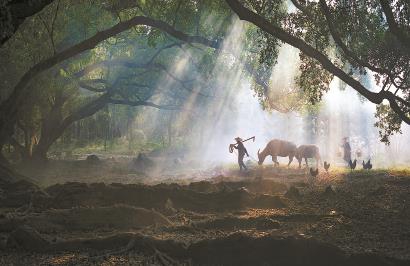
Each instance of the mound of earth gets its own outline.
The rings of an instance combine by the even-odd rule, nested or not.
[[[228,216],[226,217],[213,219],[208,221],[200,222],[193,225],[197,228],[208,229],[224,229],[231,230],[244,229],[255,228],[259,230],[265,230],[276,229],[280,227],[280,223],[267,217],[255,217],[243,218],[232,216]]]
[[[239,189],[231,191],[222,191],[210,193],[197,192],[176,184],[167,185],[163,184],[155,186],[150,186],[135,184],[116,184],[106,185],[102,183],[90,184],[72,182],[61,185],[60,184],[52,186],[46,189],[47,193],[54,198],[49,203],[49,208],[69,208],[81,206],[109,206],[117,204],[125,204],[149,209],[153,208],[158,210],[164,209],[168,201],[171,200],[174,209],[182,209],[196,211],[200,212],[233,210],[247,208],[284,208],[286,206],[279,196],[252,194],[245,189]]]
[[[285,193],[285,197],[286,197],[290,199],[297,199],[297,200],[301,198],[301,196],[299,191],[295,186],[291,186],[287,192]]]
[[[372,266],[381,265],[407,265],[408,261],[401,261],[370,254],[363,254],[348,256],[335,246],[319,242],[313,239],[308,239],[288,238],[280,239],[269,236],[257,238],[253,238],[240,233],[223,238],[202,241],[192,244],[188,249],[187,254],[194,265],[275,265],[288,266],[330,265]]]
[[[231,182],[224,181],[213,183],[215,182],[204,181],[194,182],[190,183],[187,187],[192,190],[200,192],[214,192],[232,190],[236,190],[242,188],[246,188],[250,192],[254,193],[275,194],[284,193],[287,189],[286,185],[281,183],[276,182],[272,180],[264,179],[258,179],[256,180],[251,180]]]
[[[100,162],[100,158],[96,155],[92,154],[93,155],[89,155],[86,157],[86,161],[91,164],[96,164]]]
[[[132,160],[132,167],[139,171],[146,171],[152,169],[154,166],[155,168],[155,162],[144,153],[139,153],[137,157]]]
[[[48,199],[48,195],[37,186],[33,181],[26,177],[21,175],[6,167],[0,165],[0,207],[11,208],[17,208],[29,204],[34,200],[41,204]]]
[[[76,231],[84,231],[93,230],[97,228],[107,228],[120,230],[135,229],[153,225],[167,226],[171,225],[171,222],[161,214],[155,211],[123,205],[116,205],[118,206],[103,207],[81,208],[54,210],[49,210],[37,215],[26,216],[26,224],[41,232],[47,232],[65,230]]]

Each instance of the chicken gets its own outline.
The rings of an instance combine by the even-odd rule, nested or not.
[[[372,169],[372,165],[370,161],[370,158],[367,163],[367,169],[370,170]]]
[[[324,163],[324,168],[326,171],[327,173],[330,167],[330,163],[327,163],[325,160]]]
[[[372,165],[370,160],[370,158],[366,164],[363,160],[363,163],[362,161],[363,169],[367,169],[368,170],[372,169]]]
[[[349,161],[349,165],[352,171],[353,170],[356,168],[357,160],[356,159],[352,162],[351,158]]]
[[[317,176],[319,172],[318,168],[315,169],[317,170],[313,170],[313,168],[310,168],[310,173],[312,177],[316,177]]]

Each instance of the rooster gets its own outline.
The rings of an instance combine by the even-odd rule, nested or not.
[[[330,163],[327,163],[325,160],[324,163],[324,168],[326,171],[327,173],[330,167]]]
[[[368,170],[372,169],[372,165],[370,160],[370,158],[366,164],[363,160],[362,166],[363,164],[363,169],[367,169]]]
[[[318,168],[315,169],[317,170],[313,170],[313,168],[310,168],[310,173],[312,177],[316,177],[317,176],[319,172]]]
[[[357,160],[356,159],[352,162],[351,158],[349,161],[349,165],[352,171],[353,170],[356,168]]]

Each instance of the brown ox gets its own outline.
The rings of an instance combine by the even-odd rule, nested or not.
[[[297,147],[294,143],[282,140],[274,139],[273,138],[266,146],[262,152],[261,153],[259,148],[258,153],[258,160],[259,158],[258,164],[261,165],[264,161],[267,156],[272,156],[272,161],[274,162],[275,166],[280,164],[277,160],[277,156],[284,157],[289,157],[289,160],[288,167],[292,161],[294,156],[295,156]]]
[[[301,168],[301,162],[304,157],[306,163],[306,167],[308,165],[307,158],[314,158],[316,161],[316,168],[318,168],[319,164],[319,162],[321,159],[319,151],[319,148],[315,145],[301,145],[297,148],[296,152],[296,156],[295,156],[299,163],[299,168]]]

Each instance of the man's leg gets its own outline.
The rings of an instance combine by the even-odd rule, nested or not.
[[[247,170],[247,168],[243,161],[241,163],[243,168],[246,170]]]
[[[246,169],[246,167],[243,161],[244,155],[239,155],[238,158],[238,163],[240,167],[240,170],[242,170],[242,168]]]

